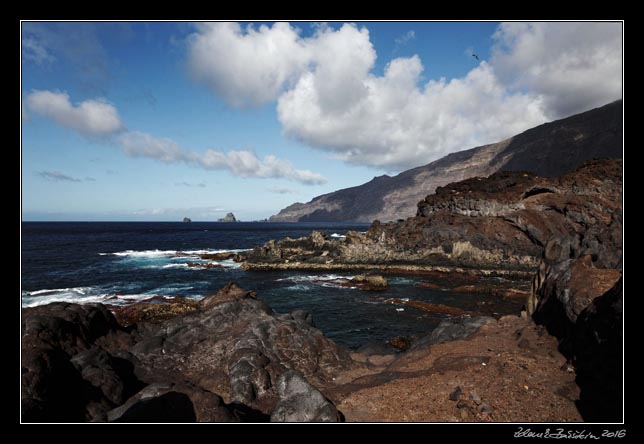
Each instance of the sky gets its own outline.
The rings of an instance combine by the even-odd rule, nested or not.
[[[231,212],[244,221],[264,219],[295,202],[308,202],[313,197],[432,162],[452,152],[496,142],[540,124],[598,107],[622,97],[623,61],[623,24],[607,22],[353,22],[310,23],[142,22],[23,22],[21,26],[22,220],[135,221],[174,221],[189,217],[196,221],[213,221]]]

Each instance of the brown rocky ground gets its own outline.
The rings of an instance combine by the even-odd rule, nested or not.
[[[583,421],[575,403],[579,396],[579,389],[575,383],[574,370],[557,350],[557,340],[529,320],[507,315],[498,321],[485,324],[470,338],[436,345],[418,350],[412,349],[394,360],[377,373],[359,378],[326,392],[344,414],[347,421],[388,422],[565,422]]]

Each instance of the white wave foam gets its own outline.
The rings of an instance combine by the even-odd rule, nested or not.
[[[77,293],[83,295],[92,290],[92,287],[70,287],[72,288],[52,289],[46,289],[38,290],[31,292],[24,292],[22,293],[30,296],[51,294],[62,293]]]
[[[189,290],[194,287],[166,287],[153,290],[145,293],[136,294],[116,294],[113,292],[108,292],[90,287],[82,287],[65,289],[39,290],[31,292],[23,291],[22,298],[22,307],[32,307],[49,304],[55,302],[62,302],[86,304],[89,303],[101,303],[113,305],[122,305],[131,303],[140,300],[144,300],[156,296],[160,296],[167,299],[173,297],[163,295],[163,293],[171,293]],[[92,290],[94,294],[89,294]],[[189,297],[196,297],[192,295]]]
[[[335,238],[346,238],[346,235],[341,235],[337,233],[334,233],[330,235],[330,237]]]
[[[160,250],[157,249],[153,250],[127,250],[119,252],[107,253],[98,253],[99,255],[104,256],[112,255],[122,257],[154,258],[163,257],[173,257],[179,255],[197,256],[205,254],[231,253],[235,254],[247,251],[249,249],[210,249],[188,250]]]
[[[299,285],[310,288],[310,285],[315,285],[327,288],[339,288],[339,287],[351,289],[356,287],[348,287],[345,285],[347,281],[353,278],[355,276],[344,276],[332,274],[326,274],[324,275],[292,276],[275,280],[277,281],[296,283],[296,287]],[[291,289],[295,287],[287,287]]]
[[[124,257],[140,257],[147,258],[164,257],[168,257],[176,255],[177,251],[175,250],[160,250],[156,249],[154,250],[141,250],[143,251],[129,250],[123,251],[121,252],[107,253],[115,256]],[[99,253],[103,255],[105,254]]]

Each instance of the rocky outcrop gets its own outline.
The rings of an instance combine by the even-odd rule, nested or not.
[[[130,327],[122,327],[106,307],[100,304],[86,305],[55,303],[23,310],[22,362],[22,417],[24,421],[115,421],[119,422],[186,421],[267,421],[272,413],[275,421],[321,421],[338,420],[341,416],[319,391],[332,384],[339,372],[358,369],[363,365],[352,360],[348,351],[336,345],[312,325],[311,315],[300,310],[287,314],[276,314],[252,292],[230,283],[217,293],[196,302],[180,298],[163,303],[136,304],[123,308],[115,308],[119,319]]]
[[[277,382],[277,389],[280,399],[276,407],[271,416],[271,422],[338,422],[342,419],[340,414],[332,403],[302,377],[293,371],[287,371],[282,374]]]
[[[435,193],[426,197],[418,204],[417,215],[402,221],[384,224],[376,220],[365,234],[348,232],[343,239],[329,238],[323,233],[315,232],[308,238],[275,240],[246,253],[247,260],[242,268],[254,270],[279,269],[307,269],[344,270],[363,269],[425,271],[429,270],[470,271],[476,273],[530,273],[539,266],[541,256],[548,241],[555,236],[577,239],[571,247],[584,251],[593,249],[600,264],[621,260],[621,213],[622,163],[619,159],[590,160],[574,171],[560,178],[546,178],[523,172],[500,172],[485,178],[476,177],[437,188]],[[613,240],[608,244],[606,236]]]
[[[142,382],[136,377],[127,347],[132,343],[130,335],[121,328],[107,308],[99,304],[78,305],[59,302],[23,310],[22,325],[22,420],[26,422],[75,422],[104,420],[107,411],[121,404],[142,387]],[[108,351],[108,345],[119,344],[120,351]]]
[[[23,310],[22,363],[23,421],[61,422],[70,421],[157,422],[373,421],[482,421],[544,422],[580,421],[575,404],[579,399],[574,370],[566,366],[566,360],[557,350],[557,340],[527,319],[509,315],[500,319],[458,317],[440,325],[433,333],[416,341],[401,337],[390,342],[401,352],[394,354],[392,348],[368,347],[351,354],[333,343],[312,326],[310,314],[300,311],[280,315],[274,313],[251,292],[232,284],[201,301],[193,312],[160,313],[160,320],[151,317],[123,329],[103,305],[52,304]],[[611,335],[594,335],[599,331],[613,332],[607,311],[615,312],[617,289],[579,314],[576,323],[588,329],[599,344]],[[595,359],[610,359],[605,353]]]
[[[219,222],[237,222],[237,220],[232,212],[228,213],[227,212],[226,216],[217,220]]]
[[[559,339],[561,352],[570,360],[577,373],[577,382],[581,389],[579,408],[586,420],[608,422],[622,421],[623,367],[622,363],[623,325],[622,302],[623,298],[622,281],[622,196],[621,181],[614,175],[609,182],[606,175],[595,174],[592,181],[584,183],[579,176],[571,178],[567,181],[577,194],[564,209],[566,216],[577,224],[577,229],[549,239],[545,245],[543,257],[532,282],[532,290],[526,304],[527,312],[538,323],[547,327],[548,331]],[[583,201],[580,197],[587,193],[595,198],[590,202]],[[596,162],[591,171],[600,172],[602,167]]]
[[[108,412],[107,417],[109,422],[223,422],[238,422],[238,418],[235,417],[233,409],[226,405],[219,396],[201,388],[197,388],[189,384],[161,383],[154,383],[147,386],[129,399],[122,405]]]
[[[430,164],[409,170],[392,177],[386,175],[378,177],[367,183],[316,197],[307,203],[294,203],[269,219],[277,222],[316,221],[336,221],[371,222],[376,219],[383,221],[394,221],[413,216],[416,212],[416,203],[435,190],[452,182],[478,176],[486,176],[499,171],[529,171],[539,176],[550,177],[559,176],[572,171],[583,162],[596,157],[622,158],[623,148],[623,122],[622,101],[620,100],[605,106],[570,117],[541,125],[504,141],[450,154]],[[498,214],[511,208],[486,204],[476,209],[476,203],[468,203],[464,209],[469,214],[475,213],[484,215],[489,211]]]
[[[389,284],[387,280],[382,276],[378,274],[361,274],[349,280],[342,285],[344,286],[355,287],[367,291],[383,291],[389,289]]]
[[[193,221],[188,217],[184,217],[183,220],[184,223],[189,223]]]
[[[618,239],[606,232],[596,231],[596,236],[585,236],[578,238],[555,238],[548,243],[543,260],[533,280],[533,290],[526,304],[529,313],[536,322],[547,327],[550,333],[560,339],[560,349],[577,371],[577,382],[581,390],[579,408],[586,420],[593,421],[610,422],[622,420],[623,362],[622,350],[623,344],[623,315],[622,310],[623,298],[621,260],[621,235]],[[614,253],[602,255],[605,250]],[[603,230],[610,231],[610,225]],[[597,239],[604,240],[600,244]]]

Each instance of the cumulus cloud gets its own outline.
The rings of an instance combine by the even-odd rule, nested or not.
[[[114,106],[101,99],[94,99],[86,100],[75,105],[71,103],[68,93],[43,90],[35,90],[26,96],[25,104],[28,111],[51,119],[62,126],[76,131],[86,136],[98,137],[111,135],[125,129],[117,110]]]
[[[262,25],[256,28],[251,24],[242,27],[239,23],[220,23],[197,24],[197,32],[191,35],[188,41],[188,65],[195,79],[205,84],[230,104],[237,107],[256,106],[273,101],[291,84],[313,67],[318,71],[318,87],[322,90],[337,90],[335,95],[324,95],[325,104],[334,109],[360,97],[365,91],[359,79],[365,75],[375,59],[375,52],[369,40],[369,34],[366,28],[359,29],[354,25],[346,24],[336,31],[325,25],[318,26],[312,38],[299,37],[299,29],[285,23],[276,23],[271,26]]]
[[[59,182],[82,182],[82,180],[56,171],[39,171],[35,174],[46,180],[54,181]]]
[[[305,68],[308,58],[307,51],[299,37],[297,29],[285,23],[277,23],[270,27],[263,25],[256,29],[251,25],[243,27],[237,23],[218,22],[197,24],[197,32],[191,35],[188,42],[188,60],[190,69],[195,79],[205,84],[231,104],[238,107],[259,105],[274,100],[280,92],[283,84]]]
[[[512,22],[500,24],[493,36],[495,43],[491,62],[499,79],[513,89],[526,89],[543,98],[545,108],[555,117],[562,117],[599,106],[622,96],[622,23],[592,23],[544,22],[534,23]]]
[[[296,28],[284,23],[256,28],[217,23],[199,26],[189,41],[190,66],[195,76],[232,105],[263,104],[276,98],[278,117],[285,134],[317,148],[328,151],[349,163],[372,166],[394,171],[424,164],[451,152],[501,140],[543,122],[601,105],[621,97],[621,23],[513,23],[501,25],[495,33],[491,60],[481,62],[462,78],[422,80],[423,64],[418,56],[391,59],[381,77],[373,73],[376,56],[367,28],[346,24],[335,30],[327,26],[319,26],[311,37],[302,38]],[[416,35],[409,33],[400,37],[400,44]],[[281,55],[285,60],[272,60]]]
[[[132,157],[143,157],[155,159],[165,163],[177,163],[182,162],[194,165],[210,170],[226,170],[236,176],[258,178],[283,178],[309,185],[320,184],[327,182],[324,177],[308,170],[295,169],[290,162],[280,159],[273,155],[268,155],[260,160],[254,152],[247,150],[233,150],[226,152],[210,149],[200,152],[185,149],[171,139],[155,137],[146,133],[133,131],[122,134],[119,138],[121,149],[128,155]]]

